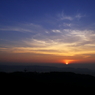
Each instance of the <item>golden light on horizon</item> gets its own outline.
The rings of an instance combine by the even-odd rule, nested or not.
[[[67,65],[75,61],[76,60],[64,60],[61,62],[63,62]]]

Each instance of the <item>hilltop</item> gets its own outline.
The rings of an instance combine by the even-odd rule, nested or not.
[[[67,86],[74,87],[95,87],[95,77],[90,75],[82,74],[78,74],[71,72],[49,72],[45,73],[29,72],[19,72],[7,73],[1,72],[0,75],[1,80],[3,84],[11,84],[11,83],[15,85],[18,85],[16,84],[20,85],[24,83],[25,84],[34,86],[33,85],[37,86],[40,82],[41,85],[52,85],[50,86],[55,85],[62,85],[63,87]]]

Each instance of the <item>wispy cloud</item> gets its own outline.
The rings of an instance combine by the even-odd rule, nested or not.
[[[83,17],[84,17],[86,16],[79,13],[74,17],[78,19],[78,20],[81,19]]]
[[[59,19],[62,20],[68,20],[72,21],[74,19],[70,16],[65,15],[62,11],[62,13],[58,14]]]
[[[28,39],[23,41],[23,43],[27,46],[25,47],[20,46],[18,47],[4,48],[0,48],[0,51],[6,52],[9,51],[13,53],[34,53],[45,54],[49,54],[63,56],[69,56],[82,55],[86,54],[85,57],[88,54],[95,54],[95,35],[94,31],[90,30],[76,30],[68,29],[64,29],[62,30],[58,30],[61,32],[60,35],[52,35],[54,36],[50,35],[50,36],[45,35],[44,34],[45,38],[41,37],[39,39],[39,34],[38,37],[34,38],[31,39],[31,38]],[[93,40],[92,38],[93,36]],[[43,37],[43,34],[42,35]]]
[[[82,13],[78,13],[75,15],[66,15],[66,14],[62,12],[63,13],[59,13],[58,16],[60,20],[67,20],[72,21],[78,19],[78,20],[86,16],[81,14]]]
[[[70,23],[69,23],[63,23],[63,27],[64,26],[70,27],[74,25]]]
[[[24,32],[32,32],[32,30],[25,29],[17,27],[12,28],[14,27],[10,27],[8,28],[1,28],[0,30],[3,31],[11,31]]]
[[[74,28],[71,27],[75,24],[73,24],[73,21],[77,19],[80,19],[84,16],[80,14],[79,14],[72,16],[68,16],[63,13],[58,15],[60,20],[59,20],[57,25],[60,24],[62,24],[62,27],[60,28],[59,29],[56,25],[48,29],[48,27],[46,30],[46,27],[36,24],[30,23],[17,25],[15,26],[11,26],[0,28],[1,31],[11,31],[26,32],[26,33],[30,32],[31,34],[31,36],[29,37],[26,38],[28,39],[23,38],[22,37],[23,41],[19,41],[19,47],[18,44],[11,46],[9,47],[11,48],[6,47],[0,48],[0,51],[4,52],[21,53],[31,53],[46,54],[50,54],[62,56],[73,56],[80,55],[95,54],[95,34],[94,30],[85,30],[87,29],[82,30]],[[63,20],[66,20],[66,22],[64,21],[63,23]],[[67,21],[68,20],[70,21]],[[56,22],[57,24],[57,21]]]
[[[36,31],[42,32],[46,30],[42,27],[42,26],[31,23],[27,23],[29,24],[21,24],[17,25],[7,26],[0,27],[0,30],[3,31],[11,31],[24,32],[38,32]]]
[[[61,31],[59,30],[52,30],[52,32],[57,33],[61,33]]]

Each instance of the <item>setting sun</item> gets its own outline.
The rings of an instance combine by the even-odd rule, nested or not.
[[[68,62],[66,62],[66,65],[68,65]]]
[[[67,65],[73,62],[74,61],[76,60],[64,60],[61,62],[63,62]]]

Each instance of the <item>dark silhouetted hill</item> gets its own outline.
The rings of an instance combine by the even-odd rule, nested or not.
[[[8,73],[0,72],[0,79],[3,85],[6,84],[11,85],[9,84],[18,85],[25,84],[33,86],[36,85],[34,86],[38,86],[39,84],[47,86],[45,85],[49,85],[52,86],[57,85],[61,85],[63,87],[68,87],[66,86],[73,87],[95,87],[95,77],[90,75],[81,74],[77,74],[70,72],[49,72],[45,73],[29,72],[18,72]]]

